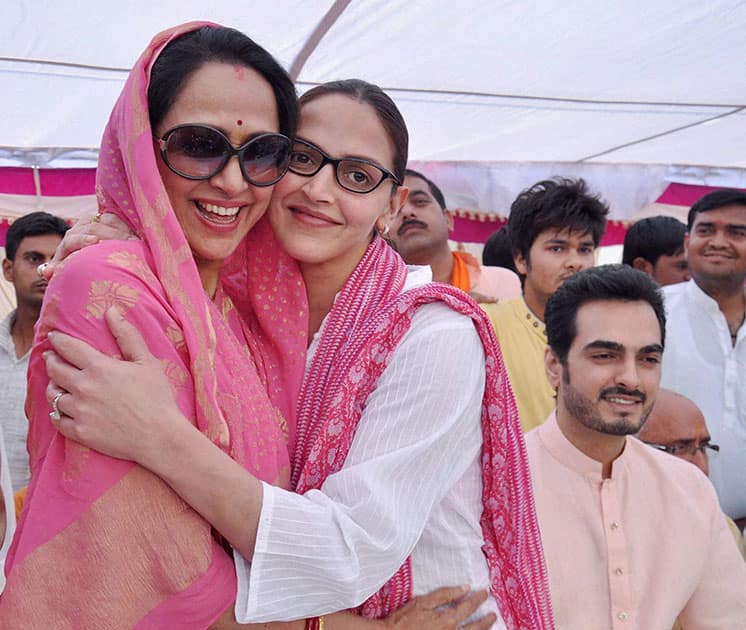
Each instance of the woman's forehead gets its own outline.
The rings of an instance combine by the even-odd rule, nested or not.
[[[392,167],[394,151],[393,145],[374,108],[370,105],[343,94],[324,94],[302,105],[298,133],[300,137],[315,144],[333,157],[361,157],[380,163],[388,168]]]

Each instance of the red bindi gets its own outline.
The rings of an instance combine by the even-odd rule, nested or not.
[[[239,126],[242,126],[243,122],[241,119],[238,119],[236,124]]]

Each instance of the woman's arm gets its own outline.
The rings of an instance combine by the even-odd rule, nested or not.
[[[324,616],[324,630],[447,630],[488,630],[497,619],[493,613],[465,625],[460,625],[474,614],[487,597],[487,591],[468,593],[468,587],[444,587],[425,595],[414,598],[398,610],[381,620],[367,619],[346,611]],[[231,608],[212,626],[210,630],[304,630],[306,625],[305,620],[289,622],[272,622],[260,624],[237,624]]]
[[[245,558],[253,558],[263,503],[267,511],[262,562],[269,568],[261,577],[251,569],[251,590],[259,583],[261,609],[265,609],[268,585],[275,579],[297,585],[275,589],[279,615],[300,617],[358,605],[392,575],[417,543],[430,511],[478,455],[481,436],[479,417],[484,376],[483,360],[475,359],[482,348],[470,322],[461,336],[437,326],[417,335],[406,351],[398,353],[401,371],[376,393],[379,403],[368,405],[358,430],[363,450],[353,448],[344,468],[328,479],[322,490],[299,496],[260,484],[194,429],[173,408],[154,413],[151,405],[164,397],[160,370],[128,323],[110,314],[107,319],[125,357],[133,363],[112,361],[68,337],[53,335],[52,345],[75,368],[52,356],[47,360],[54,382],[74,395],[61,398],[61,410],[76,419],[63,418],[59,428],[65,435],[117,457],[132,458],[164,479],[234,545]],[[454,374],[454,343],[460,354],[471,357],[462,373]],[[264,617],[255,609],[245,612],[245,620],[277,619],[277,611],[268,608]],[[285,592],[303,592],[310,587],[315,592],[288,600]],[[90,422],[96,416],[106,415],[107,424]],[[267,505],[263,491],[271,493],[274,507]],[[314,545],[306,547],[300,538],[311,536]],[[443,457],[447,452],[459,452],[458,457]]]
[[[106,213],[79,220],[65,234],[62,240],[56,249],[52,260],[39,266],[39,274],[48,280],[53,276],[57,268],[71,253],[104,240],[135,240],[139,238],[131,232],[126,224],[114,214]]]
[[[167,483],[188,503],[207,520],[245,557],[251,558],[262,501],[262,484],[209,440],[185,418],[173,399],[170,386],[159,361],[149,351],[138,331],[115,308],[106,312],[107,323],[119,346],[125,361],[117,361],[100,353],[83,341],[55,331],[49,333],[49,340],[55,351],[44,355],[51,383],[46,396],[51,401],[61,390],[68,393],[59,399],[59,408],[63,415],[57,425],[58,430],[67,437],[110,456],[134,461],[153,472]]]

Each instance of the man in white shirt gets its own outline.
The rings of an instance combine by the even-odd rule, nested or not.
[[[723,510],[743,529],[746,519],[746,329],[744,322],[746,311],[746,293],[743,286],[746,275],[746,193],[734,190],[720,190],[707,195],[692,206],[688,216],[688,233],[685,243],[692,280],[664,288],[668,320],[666,332],[669,340],[663,360],[662,386],[687,396],[697,404],[707,419],[713,441],[721,446],[721,452],[710,464],[710,477],[717,491]]]
[[[24,410],[26,394],[26,376],[30,351],[34,336],[34,327],[39,316],[47,281],[39,276],[36,268],[41,264],[50,261],[68,226],[62,219],[45,212],[34,212],[17,219],[8,230],[5,244],[6,258],[2,263],[4,278],[14,285],[17,307],[0,324],[0,426],[4,432],[11,480],[15,492],[27,485],[29,480],[29,468],[26,441],[28,425]]]
[[[580,272],[565,282],[548,301],[546,312],[548,344],[545,359],[547,378],[557,390],[557,407],[546,422],[525,436],[557,630],[671,629],[678,617],[687,630],[746,628],[746,570],[718,504],[712,484],[694,467],[631,438],[645,422],[658,395],[665,324],[663,301],[656,284],[644,273],[624,266],[610,265]]]
[[[7,459],[2,429],[0,426],[0,594],[3,590],[5,585],[5,573],[4,569],[5,561],[15,530],[16,521],[14,508],[13,493],[11,483],[8,458]]]

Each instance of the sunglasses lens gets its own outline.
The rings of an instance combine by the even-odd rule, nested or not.
[[[230,148],[225,138],[215,130],[200,126],[186,126],[177,128],[168,135],[165,147],[165,157],[170,167],[184,176],[200,179],[206,179],[212,176],[220,170],[230,154]]]
[[[276,182],[286,173],[290,159],[290,140],[284,136],[279,134],[265,134],[252,140],[246,145],[242,153],[243,168],[246,176],[252,183],[260,185],[268,185]]]

